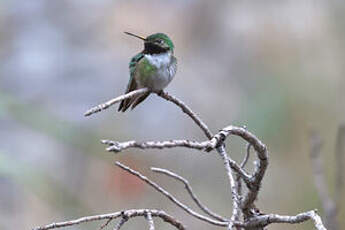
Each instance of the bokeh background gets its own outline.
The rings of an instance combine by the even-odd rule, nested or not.
[[[143,48],[141,41],[125,35],[123,30],[145,36],[157,32],[167,33],[174,40],[178,62],[178,72],[173,82],[168,86],[167,91],[185,101],[209,126],[213,133],[229,124],[245,125],[268,145],[270,152],[270,163],[258,201],[259,207],[263,213],[293,214],[322,207],[314,185],[309,155],[309,139],[310,129],[319,132],[324,141],[323,154],[326,176],[330,191],[334,194],[335,162],[334,153],[337,127],[345,121],[345,4],[341,1],[302,0],[276,1],[229,1],[189,0],[185,1],[65,0],[34,0],[30,1],[0,0],[0,229],[30,229],[35,226],[89,215],[119,211],[128,208],[160,208],[177,217],[192,229],[218,229],[188,216],[164,197],[146,185],[114,166],[114,161],[118,160],[147,175],[197,210],[182,185],[162,175],[156,175],[149,170],[150,166],[167,168],[187,178],[200,198],[212,209],[228,217],[231,213],[231,201],[222,162],[216,153],[203,153],[186,149],[153,150],[143,151],[131,149],[116,155],[106,152],[99,139],[126,140],[205,139],[202,132],[175,106],[153,95],[132,112],[119,113],[113,108],[88,118],[83,117],[83,113],[90,107],[123,93],[127,84],[129,59]],[[233,159],[242,160],[246,145],[236,137],[226,144]],[[313,229],[311,222],[300,225],[273,225],[268,229]],[[139,217],[127,223],[122,229],[143,228],[144,220]],[[68,229],[97,229],[101,222],[76,226]],[[338,220],[345,219],[344,202],[343,198]],[[157,220],[157,229],[171,229],[171,227]]]

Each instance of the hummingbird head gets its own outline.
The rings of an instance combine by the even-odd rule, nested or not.
[[[151,54],[156,54],[168,52],[173,52],[174,48],[173,42],[171,40],[166,34],[162,33],[157,33],[147,36],[149,37],[144,38],[140,36],[128,32],[124,32],[128,35],[136,37],[144,41],[144,53]]]

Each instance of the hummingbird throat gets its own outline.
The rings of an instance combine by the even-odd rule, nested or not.
[[[147,42],[145,42],[144,45],[144,49],[143,53],[146,54],[160,54],[168,52],[168,49],[160,46],[153,43]]]

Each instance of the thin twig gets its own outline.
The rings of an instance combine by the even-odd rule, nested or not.
[[[109,218],[105,223],[100,226],[99,230],[101,230],[105,228],[113,219],[111,218]]]
[[[262,226],[266,226],[273,223],[287,223],[294,224],[301,223],[308,220],[312,219],[317,230],[327,230],[324,226],[320,217],[315,210],[310,212],[301,213],[295,216],[283,216],[275,214],[271,214],[258,216],[253,218],[249,220],[244,223],[240,222],[229,223],[225,223],[224,227],[228,227],[230,225],[237,227],[246,228],[253,228]],[[87,216],[76,219],[63,222],[53,223],[45,226],[34,228],[34,230],[46,230],[76,225],[88,222],[103,220],[115,219],[120,217],[123,215],[123,211],[113,213],[91,216]],[[130,218],[147,215],[147,211],[151,213],[152,217],[158,217],[180,230],[185,230],[186,228],[184,225],[173,217],[161,210],[149,209],[134,209],[124,211],[126,215]]]
[[[261,215],[256,217],[251,218],[250,220],[245,223],[243,227],[247,228],[256,227],[264,227],[270,224],[275,223],[283,223],[296,224],[304,222],[308,220],[312,219],[317,230],[327,230],[324,226],[320,217],[315,210],[312,211],[308,211],[308,212],[301,213],[295,216],[286,216],[274,214]]]
[[[258,192],[260,188],[262,180],[268,165],[268,152],[266,146],[254,135],[242,127],[228,126],[223,129],[218,133],[209,141],[199,142],[180,140],[161,142],[150,142],[138,143],[134,141],[119,143],[121,142],[104,141],[102,142],[111,146],[115,146],[115,148],[110,148],[110,151],[119,151],[122,149],[131,147],[148,148],[158,148],[173,147],[182,146],[191,148],[210,149],[217,148],[219,155],[220,153],[224,160],[225,155],[219,150],[225,151],[224,147],[218,148],[220,146],[223,144],[227,136],[232,135],[240,136],[241,137],[253,146],[258,157],[259,162],[252,176],[249,176],[237,163],[227,156],[230,166],[235,172],[239,174],[246,184],[249,189],[249,191],[246,196],[243,203],[243,209],[248,209],[253,203],[257,197]],[[231,174],[227,173],[228,177]]]
[[[211,131],[209,130],[207,126],[192,110],[180,100],[173,96],[169,95],[165,92],[162,92],[157,95],[167,100],[172,102],[181,108],[183,112],[187,114],[202,130],[205,134],[208,139],[214,139],[214,138]],[[239,195],[232,189],[235,188],[235,183],[231,172],[232,168],[236,171],[243,176],[243,179],[246,183],[248,187],[248,177],[244,177],[243,170],[239,167],[235,161],[231,160],[231,161],[224,164],[226,168],[227,173],[230,183],[231,186],[234,185],[231,189],[232,196],[233,198],[237,197],[236,200],[233,200],[234,209],[233,213],[233,217],[235,217],[231,219],[238,219],[239,213],[239,209],[235,208],[238,206],[238,202]],[[219,143],[217,139],[215,144],[218,144],[213,147],[214,149],[215,147],[220,156],[222,156],[223,160],[225,155],[228,156],[224,147],[218,147],[223,145],[223,143]],[[212,148],[211,148],[207,146],[206,151],[211,151]],[[229,163],[231,167],[230,167],[228,167]]]
[[[119,223],[116,224],[113,230],[120,230],[120,229],[124,224],[125,223],[129,220],[129,217],[124,214],[126,213],[122,212],[122,217],[119,222]]]
[[[250,156],[251,143],[247,143],[246,148],[246,153],[244,158],[240,165],[240,166],[244,171],[244,168],[247,163]],[[236,177],[237,187],[237,192],[239,195],[240,197],[242,194],[242,185],[241,176],[237,173]]]
[[[146,220],[148,221],[149,229],[150,230],[155,230],[155,228],[151,213],[149,212],[151,211],[148,211],[145,216]]]
[[[246,150],[246,154],[241,164],[240,165],[241,168],[244,168],[246,164],[247,163],[250,156],[250,150],[252,145],[249,143],[247,143]]]
[[[104,103],[98,105],[88,110],[84,113],[84,116],[89,116],[95,113],[99,112],[108,108],[113,105],[126,99],[131,98],[137,95],[147,93],[145,92],[149,92],[149,89],[147,88],[140,88],[142,89],[135,90],[123,95],[119,96]]]
[[[268,154],[267,147],[254,135],[245,129],[246,128],[232,126],[228,126],[220,131],[219,133],[215,135],[211,142],[215,139],[218,140],[224,140],[229,135],[234,135],[242,137],[242,138],[253,146],[259,160],[256,168],[251,178],[249,183],[246,184],[249,190],[244,199],[242,203],[241,210],[247,210],[254,202],[258,195],[261,184],[263,178],[268,165]],[[214,140],[213,146],[217,146],[217,144]],[[239,170],[235,172],[241,172]]]
[[[202,215],[194,211],[177,199],[164,189],[138,172],[116,161],[116,165],[139,178],[160,192],[188,213],[197,218],[211,224],[230,228],[248,228],[252,229],[264,227],[272,223],[299,223],[311,219],[318,230],[326,230],[322,223],[320,216],[315,211],[311,211],[299,214],[295,216],[283,216],[274,214],[253,216],[248,214],[247,210],[254,206],[254,202],[257,197],[260,186],[268,164],[268,152],[266,146],[255,136],[243,128],[232,126],[228,126],[213,136],[211,132],[206,125],[191,109],[178,99],[163,92],[155,93],[165,99],[172,102],[182,109],[201,129],[209,140],[202,142],[180,140],[157,142],[150,142],[138,143],[134,141],[126,142],[122,142],[103,141],[103,143],[111,146],[106,150],[117,152],[127,148],[134,147],[143,149],[150,148],[168,148],[181,146],[201,150],[210,151],[215,148],[223,160],[231,189],[233,204],[233,214],[230,221],[218,221]],[[180,230],[185,230],[184,226],[174,218],[162,211],[158,210],[137,209],[101,215],[84,217],[74,220],[52,224],[36,228],[38,230],[43,230],[75,225],[87,222],[107,219],[105,226],[112,220],[122,216],[120,223],[114,228],[118,230],[127,219],[138,216],[145,216],[149,222],[150,230],[154,229],[152,217],[159,217],[171,224]],[[224,141],[230,135],[234,135],[239,136],[249,143],[246,157],[240,166],[229,157],[224,147]],[[85,113],[85,117],[103,110],[116,103],[139,94],[146,93],[150,89],[144,88],[129,93],[116,98],[92,108]],[[248,175],[243,168],[248,160],[250,149],[250,145],[253,146],[259,161],[252,175]],[[235,174],[247,184],[248,192],[242,201],[236,186]],[[239,216],[241,211],[248,215],[244,223],[239,221]],[[190,187],[191,195],[193,193]]]
[[[128,172],[137,177],[151,186],[156,190],[164,195],[170,200],[188,213],[193,216],[201,220],[209,223],[214,225],[223,226],[227,226],[228,222],[219,221],[215,220],[212,219],[202,215],[194,211],[187,206],[181,202],[167,191],[154,182],[149,179],[138,172],[124,165],[117,161],[115,164],[122,169]]]
[[[219,153],[223,160],[224,166],[228,177],[230,188],[230,192],[232,200],[233,208],[231,220],[231,222],[234,222],[239,220],[241,210],[240,209],[240,199],[236,189],[236,185],[232,170],[230,166],[229,160],[230,158],[226,152],[224,146],[224,145],[217,147],[218,154]]]
[[[236,171],[235,180],[236,193],[238,194],[240,201],[242,198],[242,178],[240,174]],[[250,154],[250,150],[252,145],[249,143],[247,143],[246,148],[246,153],[244,158],[240,166],[242,169],[243,171],[245,166],[248,161]]]
[[[243,198],[242,193],[242,184],[241,175],[239,175],[236,171],[235,176],[235,190],[237,195],[238,193],[238,198],[240,202]],[[247,143],[246,149],[246,153],[244,158],[241,164],[240,163],[240,167],[244,170],[244,168],[246,164],[248,161],[250,154],[251,143]],[[234,220],[238,221],[239,219],[240,221],[241,215],[242,214],[240,211],[235,217],[234,215]],[[237,230],[240,230],[240,228],[237,228]]]
[[[155,141],[137,142],[133,140],[131,141],[122,142],[118,142],[107,140],[102,140],[101,143],[109,145],[109,146],[106,150],[110,152],[121,152],[121,151],[129,148],[150,149],[162,149],[167,148],[182,147],[186,147],[198,150],[204,150],[207,148],[209,141],[204,142],[200,142],[185,140],[179,140],[159,141]]]
[[[203,211],[210,216],[220,221],[226,222],[229,221],[229,220],[223,217],[212,211],[204,205],[201,202],[193,191],[192,188],[187,180],[181,176],[166,169],[150,167],[153,172],[161,173],[165,175],[169,176],[177,180],[182,182],[185,186],[186,189],[194,201],[198,206]]]
[[[149,209],[151,210],[143,209],[133,209],[131,210],[121,211],[113,213],[91,216],[82,217],[77,219],[66,221],[65,222],[53,223],[45,226],[34,228],[34,230],[46,230],[64,227],[76,225],[83,223],[108,219],[115,219],[121,217],[125,212],[125,215],[129,218],[131,218],[139,216],[145,216],[148,211],[150,212],[153,217],[157,217],[161,218],[165,222],[169,223],[175,227],[180,230],[185,230],[186,228],[182,223],[172,216],[168,215],[168,214],[161,210]]]
[[[116,153],[128,148],[151,149],[161,149],[165,148],[184,147],[200,150],[212,149],[220,143],[221,139],[217,139],[217,134],[209,141],[200,142],[185,140],[180,140],[158,141],[149,141],[140,143],[135,141],[119,142],[112,141],[108,140],[103,140],[100,142],[110,146],[105,150]],[[229,163],[232,169],[238,173],[242,178],[245,182],[247,184],[251,183],[251,176],[245,172],[245,170],[240,167],[233,159],[229,159]]]

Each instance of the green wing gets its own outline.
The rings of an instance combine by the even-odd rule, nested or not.
[[[127,93],[137,89],[137,85],[136,81],[134,77],[135,76],[136,66],[139,61],[144,57],[144,55],[141,51],[141,53],[139,53],[132,58],[129,64],[130,75],[130,79],[125,93]],[[121,101],[118,111],[120,111],[125,112],[132,104],[132,109],[138,104],[146,98],[149,94],[150,93],[146,93],[146,94],[135,97]]]

